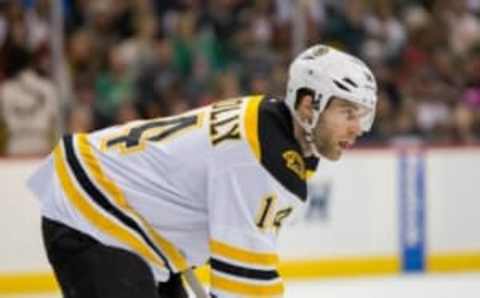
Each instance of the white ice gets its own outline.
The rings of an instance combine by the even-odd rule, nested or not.
[[[321,280],[306,282],[290,282],[287,286],[286,298],[396,298],[480,298],[480,273],[460,274],[437,274],[407,275],[387,277],[348,279]]]

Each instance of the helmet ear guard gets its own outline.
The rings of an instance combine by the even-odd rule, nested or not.
[[[294,106],[295,110],[297,110],[301,102],[299,100],[305,96],[310,95],[313,99],[315,96],[315,91],[311,89],[304,87],[296,90],[296,93]]]

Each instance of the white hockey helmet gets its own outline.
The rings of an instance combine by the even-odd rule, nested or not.
[[[325,108],[332,97],[337,97],[358,104],[366,109],[366,113],[363,114],[361,120],[361,129],[366,132],[370,130],[375,116],[375,108],[377,100],[377,88],[375,79],[371,71],[366,64],[357,58],[328,46],[322,45],[316,45],[309,48],[297,56],[290,66],[289,71],[289,76],[287,88],[286,103],[292,114],[307,132],[311,133],[317,122],[320,114]],[[297,92],[302,89],[306,89],[313,94],[313,101],[314,105],[313,114],[313,118],[311,122],[301,120],[296,110]]]

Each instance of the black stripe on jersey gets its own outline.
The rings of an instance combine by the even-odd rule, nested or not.
[[[308,158],[304,158],[306,169],[310,171],[315,171],[318,165],[319,161],[319,159],[315,157],[306,157]]]
[[[266,281],[275,279],[279,277],[277,270],[263,270],[248,268],[228,263],[215,258],[211,258],[210,261],[211,268],[216,271],[239,277],[261,280]]]
[[[258,125],[259,141],[261,149],[261,163],[277,181],[303,201],[307,199],[306,173],[304,173],[303,178],[287,167],[283,154],[288,151],[297,153],[301,157],[303,156],[301,147],[294,136],[293,125],[293,120],[286,105],[280,100],[265,97],[260,104]],[[315,170],[318,160],[314,158],[303,159],[305,166],[305,170]]]
[[[91,199],[104,210],[115,217],[122,223],[140,235],[143,240],[148,244],[163,261],[170,272],[174,272],[173,271],[167,259],[150,239],[139,225],[135,221],[125,214],[109,201],[97,187],[90,180],[74,151],[73,137],[71,135],[63,136],[63,140],[67,162],[78,183],[88,195],[89,198]]]

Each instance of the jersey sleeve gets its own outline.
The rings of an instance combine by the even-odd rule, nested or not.
[[[275,187],[265,173],[254,167],[240,165],[217,174],[211,181],[212,185],[209,197],[209,213],[211,282],[211,289],[212,297],[282,297],[284,290],[283,283],[278,272],[277,238],[275,227],[271,226],[275,209],[276,192]]]

